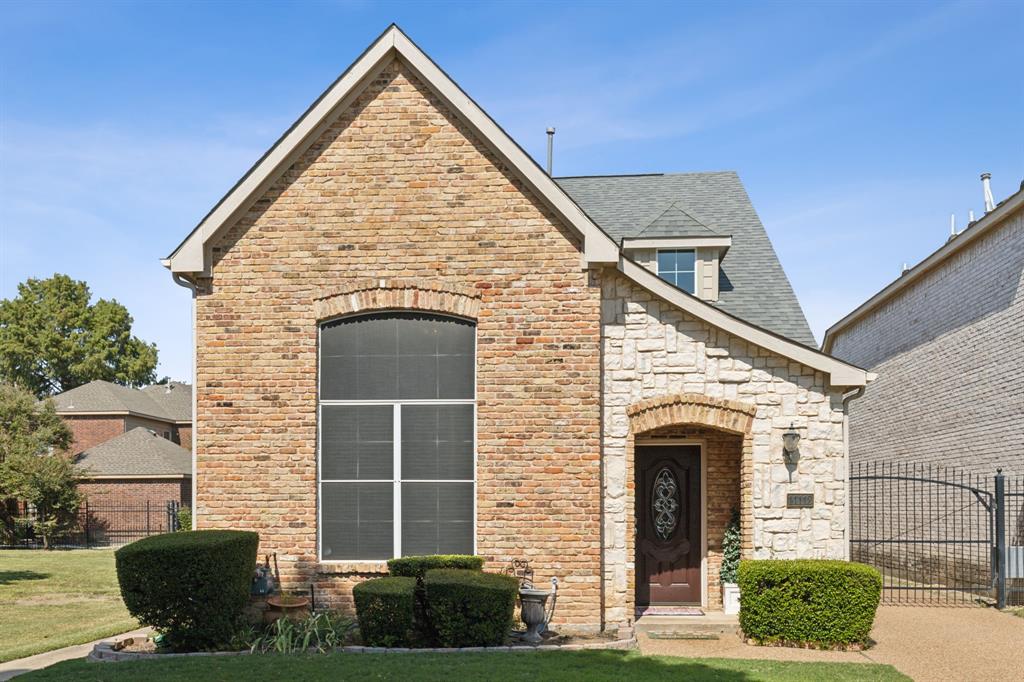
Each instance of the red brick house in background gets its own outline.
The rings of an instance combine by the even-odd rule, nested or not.
[[[79,487],[94,508],[111,505],[162,508],[170,501],[191,506],[191,441],[192,429],[190,385],[177,382],[134,389],[104,381],[94,381],[52,397],[56,410],[68,424],[74,436],[72,448],[79,464],[88,471],[89,477],[81,481]]]
[[[163,263],[194,296],[196,372],[195,526],[257,530],[263,552],[277,552],[285,587],[317,586],[328,603],[350,609],[352,585],[385,570],[393,555],[476,552],[498,569],[514,558],[528,558],[539,580],[559,577],[559,629],[593,631],[625,625],[651,607],[684,604],[721,609],[718,574],[723,534],[733,507],[742,515],[742,554],[754,558],[848,558],[845,406],[871,378],[867,372],[812,348],[813,337],[758,216],[734,172],[553,179],[397,27],[392,26],[318,99]],[[783,434],[793,428],[800,434],[799,456],[783,457]]]

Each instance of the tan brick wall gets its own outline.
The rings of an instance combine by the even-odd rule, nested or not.
[[[104,442],[125,432],[125,418],[118,416],[76,416],[62,415],[72,432],[74,439],[71,448],[71,452],[76,454]]]
[[[198,526],[250,528],[261,532],[261,552],[276,552],[287,584],[304,590],[312,580],[334,605],[350,606],[350,585],[377,570],[377,566],[318,566],[316,555],[316,409],[317,323],[336,288],[367,279],[410,280],[477,292],[478,478],[477,548],[496,568],[514,557],[530,558],[540,581],[557,575],[561,583],[558,620],[568,626],[591,629],[600,626],[600,289],[580,267],[579,238],[561,225],[447,109],[397,62],[387,67],[358,100],[215,246],[213,276],[197,300],[197,374]]]
[[[834,336],[833,354],[878,373],[878,377],[850,407],[850,453],[852,462],[905,461],[963,467],[974,472],[994,475],[997,466],[1018,474],[1024,473],[1024,269],[1024,210],[1018,213],[923,276],[893,298]]]

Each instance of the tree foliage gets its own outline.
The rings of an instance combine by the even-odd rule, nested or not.
[[[31,393],[7,383],[0,383],[0,503],[11,498],[32,505],[37,512],[31,523],[48,548],[53,537],[75,525],[82,497],[77,488],[77,481],[83,474],[68,451],[73,438],[71,431],[58,414],[51,400],[38,402]],[[9,534],[15,527],[15,509],[8,503],[0,506],[0,519]]]
[[[125,307],[115,300],[100,299],[91,304],[91,293],[86,283],[61,274],[45,279],[29,279],[18,286],[18,296],[0,301],[0,380],[24,386],[40,398],[68,390],[97,379],[133,386],[145,385],[155,380],[157,353],[155,344],[146,343],[131,334],[132,318]]]

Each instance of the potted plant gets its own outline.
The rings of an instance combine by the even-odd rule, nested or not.
[[[738,511],[733,509],[731,519],[725,530],[722,548],[723,556],[720,571],[720,577],[722,589],[722,597],[724,612],[729,615],[739,614],[740,608],[740,591],[737,582],[737,574],[740,558],[741,535],[740,530],[740,516]]]

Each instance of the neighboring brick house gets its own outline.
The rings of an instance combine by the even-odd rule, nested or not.
[[[196,363],[196,526],[257,529],[263,552],[276,552],[286,586],[316,585],[326,602],[351,609],[351,585],[386,570],[385,559],[400,553],[478,552],[497,570],[514,558],[529,558],[539,580],[560,578],[559,627],[590,631],[631,623],[637,606],[686,603],[721,608],[717,572],[725,523],[732,508],[741,510],[745,557],[847,557],[845,396],[868,382],[867,372],[819,352],[767,236],[735,173],[552,179],[396,27],[390,27],[322,96],[163,263],[194,293]],[[802,435],[797,464],[783,463],[782,436],[791,426]],[[814,495],[811,508],[788,508],[789,492]]]
[[[177,382],[136,389],[98,380],[54,396],[53,401],[57,411],[71,428],[74,438],[72,449],[80,464],[89,471],[89,477],[81,482],[80,490],[85,493],[93,509],[114,505],[141,507],[147,505],[164,507],[169,500],[191,506],[191,385]]]
[[[823,343],[824,351],[877,372],[879,377],[850,408],[850,457],[853,462],[902,461],[958,467],[980,474],[993,475],[999,466],[1007,473],[1024,474],[1024,186],[829,329]]]

